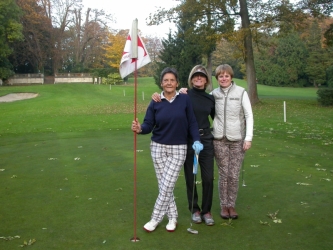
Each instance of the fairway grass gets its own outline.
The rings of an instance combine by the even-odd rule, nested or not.
[[[216,225],[209,227],[203,224],[194,224],[192,228],[199,231],[198,235],[188,234],[187,229],[190,225],[190,213],[187,208],[184,176],[181,172],[174,191],[179,214],[177,230],[169,234],[165,229],[167,222],[166,217],[153,233],[146,233],[141,227],[149,220],[157,194],[157,183],[149,151],[150,135],[137,135],[137,218],[135,231],[133,198],[134,136],[129,127],[134,117],[134,89],[131,78],[128,85],[110,86],[86,84],[68,84],[16,87],[0,87],[0,96],[10,93],[31,92],[40,94],[37,98],[9,103],[0,103],[0,238],[0,249],[16,249],[26,241],[37,240],[28,249],[196,249],[251,249],[256,250],[277,249],[331,249],[333,244],[332,236],[333,228],[333,175],[332,157],[333,153],[333,107],[320,107],[316,100],[316,89],[277,88],[258,85],[260,102],[253,107],[255,124],[252,148],[246,153],[244,169],[241,173],[239,192],[236,207],[240,218],[229,222],[218,217],[220,211],[217,187],[217,170],[215,166],[215,183],[212,213]],[[137,93],[138,118],[142,121],[152,93],[159,90],[151,78],[139,78]],[[130,238],[134,236],[134,230],[139,238],[140,242],[131,242]],[[287,115],[284,123],[283,104],[285,100]],[[8,236],[20,236],[20,239],[4,240]],[[276,223],[267,215],[276,213]],[[245,81],[235,80],[238,85],[245,86]],[[200,182],[196,187],[201,190]],[[242,186],[243,179],[246,186]]]

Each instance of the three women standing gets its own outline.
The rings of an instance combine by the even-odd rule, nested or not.
[[[192,221],[197,224],[202,223],[202,219],[208,227],[215,224],[211,213],[213,194],[214,168],[214,160],[213,137],[210,126],[210,118],[213,119],[215,114],[215,104],[214,97],[206,92],[206,88],[210,83],[210,77],[205,67],[201,65],[195,65],[192,69],[189,75],[188,82],[189,89],[185,88],[181,88],[179,92],[184,94],[188,94],[192,104],[195,117],[198,123],[201,142],[204,146],[198,157],[198,161],[200,166],[202,185],[202,189],[201,208],[198,203],[198,195],[197,188],[195,184],[195,176],[193,173],[194,151],[190,146],[193,142],[194,138],[188,137],[188,143],[186,158],[184,165],[184,172],[185,176],[188,207],[192,214]],[[161,101],[159,93],[154,93],[152,97],[154,101],[159,102]]]

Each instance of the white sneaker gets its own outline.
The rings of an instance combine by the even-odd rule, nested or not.
[[[177,224],[177,220],[175,219],[170,219],[168,225],[167,223],[166,230],[169,232],[174,232],[176,228]]]
[[[147,223],[144,225],[144,229],[148,232],[151,232],[155,230],[158,224],[158,222],[153,219],[151,220]]]

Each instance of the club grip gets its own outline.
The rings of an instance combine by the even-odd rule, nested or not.
[[[198,155],[196,154],[194,155],[193,164],[193,174],[197,174],[198,166]]]

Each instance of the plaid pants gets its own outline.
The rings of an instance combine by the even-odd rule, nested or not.
[[[151,141],[150,147],[151,153],[159,188],[159,193],[154,206],[153,212],[151,218],[156,221],[161,222],[165,214],[167,214],[168,219],[178,219],[178,214],[176,204],[174,198],[173,191],[181,169],[186,157],[187,148],[187,144],[181,145],[167,145],[161,144]]]
[[[219,177],[219,190],[220,206],[235,207],[238,192],[239,178],[240,171],[245,152],[243,149],[243,141],[230,141],[224,137],[220,140],[214,140],[214,149],[216,162],[218,167]]]

